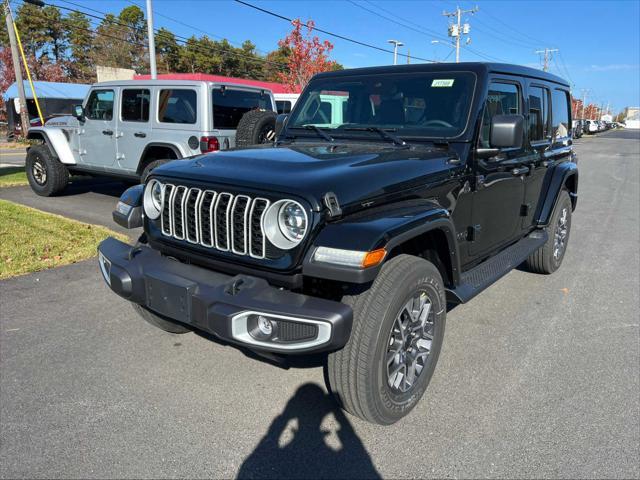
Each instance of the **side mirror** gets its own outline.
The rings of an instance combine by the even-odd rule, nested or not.
[[[285,126],[286,122],[288,118],[288,114],[280,114],[276,116],[275,130],[275,134],[276,138],[280,136],[281,133]]]
[[[524,124],[524,116],[516,114],[509,114],[507,115],[496,115],[492,118],[491,127],[490,143],[491,147],[500,149],[507,148],[521,148],[523,144]]]
[[[80,121],[84,121],[85,117],[84,112],[82,105],[74,105],[74,116]]]

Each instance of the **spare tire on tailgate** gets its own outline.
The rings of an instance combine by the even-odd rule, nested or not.
[[[242,147],[273,142],[275,139],[275,133],[276,113],[272,111],[258,110],[251,110],[243,115],[238,125],[236,133],[236,147]]]

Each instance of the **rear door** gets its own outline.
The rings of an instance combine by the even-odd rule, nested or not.
[[[211,90],[213,127],[214,133],[218,139],[222,149],[235,147],[235,142],[236,130],[239,122],[243,115],[249,111],[256,109],[274,111],[274,107],[271,96],[267,91],[251,89],[245,89],[238,87],[229,87],[224,86],[213,86]]]
[[[118,89],[111,86],[111,88],[96,88],[92,89],[84,106],[85,122],[79,128],[80,144],[80,157],[83,164],[101,169],[114,165],[116,161],[116,116],[114,112],[117,99]]]
[[[119,119],[117,133],[117,160],[120,168],[130,171],[135,172],[145,148],[148,143],[151,132],[150,116],[151,108],[151,93],[150,88],[136,88],[122,87],[120,94],[119,109]]]
[[[526,231],[532,228],[534,215],[541,196],[545,177],[548,170],[549,160],[549,151],[552,145],[551,110],[551,92],[549,86],[544,84],[530,81],[528,85],[527,105],[528,109],[526,126],[531,160],[528,166],[530,170],[524,178],[525,182],[525,198],[523,204],[522,228]]]

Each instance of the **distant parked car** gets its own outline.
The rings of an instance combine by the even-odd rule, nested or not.
[[[579,138],[582,136],[583,132],[583,128],[581,122],[581,120],[573,120],[572,123],[572,134],[573,138]]]
[[[299,93],[275,93],[274,96],[276,104],[278,114],[289,114],[293,108],[298,99],[300,95]]]
[[[586,120],[587,124],[587,133],[589,134],[593,134],[598,132],[599,130],[599,126],[596,120]]]

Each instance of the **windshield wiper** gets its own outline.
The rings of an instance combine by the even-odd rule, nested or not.
[[[390,131],[388,130],[395,131],[395,129],[384,129],[380,127],[374,126],[369,126],[365,127],[347,127],[343,129],[346,131],[367,131],[379,133],[382,137],[396,145],[408,148],[411,146],[401,138],[388,132]]]
[[[322,138],[327,141],[332,142],[334,141],[334,138],[332,137],[320,128],[318,126],[311,124],[307,124],[297,127],[291,127],[291,129],[300,129],[300,128],[308,130],[312,130],[316,132]]]

